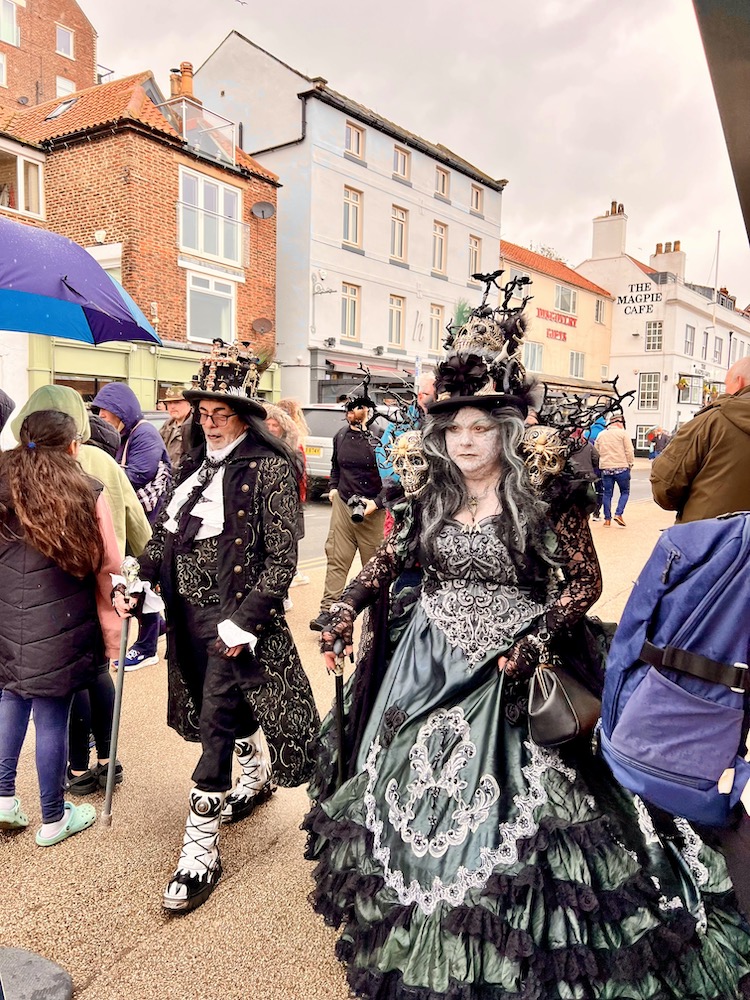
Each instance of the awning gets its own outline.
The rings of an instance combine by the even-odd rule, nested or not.
[[[373,363],[366,359],[361,362],[368,368],[373,376],[399,378],[405,375],[409,377],[414,377],[414,366],[406,365],[399,367]],[[332,370],[347,373],[361,374],[359,361],[347,359],[332,359],[328,358],[325,363],[334,369]]]

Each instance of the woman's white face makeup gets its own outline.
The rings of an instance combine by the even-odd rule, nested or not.
[[[472,479],[488,478],[495,473],[499,473],[501,466],[499,450],[500,430],[485,412],[475,407],[464,407],[453,414],[451,422],[445,432],[446,448],[448,455],[465,477]]]

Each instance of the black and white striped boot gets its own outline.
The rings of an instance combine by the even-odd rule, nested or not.
[[[219,828],[225,792],[207,792],[194,787],[189,796],[190,809],[186,825],[181,854],[175,871],[163,896],[163,907],[169,911],[188,912],[204,903],[221,877],[222,869],[218,847]]]
[[[272,778],[270,759],[261,728],[252,735],[236,741],[235,750],[241,769],[241,773],[234,787],[228,794],[223,807],[221,817],[222,823],[232,823],[246,817],[256,806],[270,798],[276,788]]]

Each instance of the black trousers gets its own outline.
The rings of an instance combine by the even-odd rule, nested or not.
[[[706,840],[713,846],[717,846],[724,855],[729,873],[732,880],[739,908],[750,923],[750,816],[743,814],[732,826],[713,830],[713,838]]]
[[[222,617],[219,604],[200,609],[182,601],[181,613],[191,640],[192,656],[189,663],[181,663],[186,683],[198,711],[202,753],[192,776],[196,786],[205,791],[228,791],[232,786],[232,765],[235,740],[249,736],[256,732],[259,725],[243,693],[249,665],[255,661],[245,650],[236,657],[228,657],[218,654],[214,647],[217,636],[217,626]]]

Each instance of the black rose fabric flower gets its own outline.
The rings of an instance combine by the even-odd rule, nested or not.
[[[435,390],[438,397],[446,393],[452,396],[473,396],[487,384],[489,377],[487,366],[483,358],[476,354],[466,354],[458,353],[440,364],[437,369],[435,380]]]

